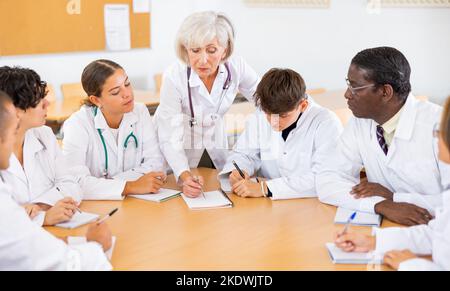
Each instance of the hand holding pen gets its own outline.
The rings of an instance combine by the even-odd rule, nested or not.
[[[341,236],[347,233],[349,227],[352,221],[353,221],[357,214],[357,212],[353,212],[353,214],[349,217],[343,230],[339,235],[340,236]]]
[[[231,185],[233,185],[241,181],[242,180],[247,180],[250,178],[248,174],[239,167],[237,163],[233,160],[232,163],[235,168],[235,170],[233,170],[229,176],[229,180]]]
[[[67,193],[62,192],[59,187],[56,187],[56,189],[63,197],[64,198],[72,198],[71,196],[66,194]],[[82,211],[78,208],[80,207],[76,206],[76,210],[80,213],[82,213]]]
[[[205,195],[203,191],[203,183],[200,182],[200,180],[199,176],[194,176],[193,179],[200,187],[200,190],[202,195],[204,199],[206,199]]]

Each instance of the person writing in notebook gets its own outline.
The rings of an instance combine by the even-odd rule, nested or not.
[[[13,200],[14,191],[0,179],[0,270],[99,270],[111,270],[112,267],[103,251],[110,250],[112,243],[111,233],[106,223],[99,224],[95,223],[89,226],[86,236],[88,242],[83,244],[71,246],[53,236],[41,227],[31,221],[22,207]],[[12,101],[6,93],[0,91],[0,170],[6,170],[10,165],[10,159],[15,146],[19,122],[18,113]]]
[[[242,197],[270,197],[274,199],[286,199],[316,196],[315,183],[315,176],[326,162],[326,154],[334,146],[342,128],[340,121],[334,113],[318,105],[305,93],[306,87],[304,79],[294,70],[273,68],[264,75],[256,89],[255,98],[258,111],[250,117],[242,134],[239,138],[221,174],[221,178],[228,175],[234,193]],[[261,177],[256,182],[249,178],[255,176]],[[238,172],[237,167],[241,169],[242,173]]]
[[[345,93],[348,105],[354,116],[350,119],[335,148],[328,154],[326,166],[317,176],[316,182],[319,198],[321,202],[354,210],[379,214],[394,222],[407,225],[426,224],[432,219],[436,207],[442,206],[442,193],[444,185],[449,182],[448,167],[438,160],[436,147],[430,134],[433,124],[437,122],[442,110],[441,106],[425,101],[419,101],[411,93],[410,75],[411,69],[406,57],[397,49],[389,47],[378,47],[359,52],[352,60],[348,71],[347,80],[348,89]],[[360,172],[364,167],[367,177],[367,181],[360,181]]]
[[[135,103],[132,84],[125,70],[118,64],[110,60],[94,60],[84,70],[81,77],[83,88],[88,96],[84,101],[84,105],[65,122],[63,129],[64,134],[63,153],[69,161],[75,168],[74,174],[80,178],[80,183],[84,192],[83,200],[120,200],[128,195],[157,193],[164,183],[166,176],[164,169],[164,159],[160,151],[153,122],[148,110],[144,104]]]
[[[248,99],[252,100],[259,78],[253,68],[246,63],[244,59],[233,55],[235,42],[234,28],[230,19],[222,13],[212,11],[196,12],[187,17],[183,22],[178,32],[176,40],[176,51],[179,61],[165,70],[160,97],[160,104],[156,110],[155,117],[160,145],[162,151],[177,180],[182,187],[185,195],[192,198],[201,196],[204,179],[193,175],[191,169],[200,167],[213,168],[221,171],[229,154],[228,137],[223,117],[229,110],[238,92]]]
[[[402,270],[450,270],[450,188],[442,193],[443,201],[443,207],[436,210],[436,218],[427,225],[422,225],[405,228],[395,228],[375,229],[375,236],[370,236],[354,233],[349,233],[342,235],[336,235],[335,245],[347,252],[363,252],[374,251],[380,254],[384,254],[384,263],[395,269]],[[436,124],[433,134],[437,140],[439,151],[439,159],[446,164],[450,164],[450,96],[446,103],[440,125]],[[432,254],[432,261],[418,257]],[[430,130],[429,134],[432,135]]]
[[[69,163],[65,159],[58,144],[55,136],[50,128],[45,125],[47,112],[49,103],[46,99],[47,91],[46,84],[34,70],[23,68],[5,66],[0,68],[0,89],[8,94],[12,99],[20,119],[13,155],[11,156],[10,165],[7,169],[0,170],[0,175],[6,183],[14,190],[13,199],[19,204],[24,206],[32,219],[39,225],[53,225],[70,220],[74,214],[77,206],[82,200],[82,191],[75,176],[71,175]]]

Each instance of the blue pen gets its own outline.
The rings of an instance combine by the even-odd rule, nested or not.
[[[346,233],[350,224],[354,219],[356,216],[357,212],[354,212],[348,219],[346,224],[343,230],[340,235],[342,236],[343,235]]]

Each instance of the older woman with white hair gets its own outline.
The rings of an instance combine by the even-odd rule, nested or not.
[[[160,104],[155,114],[155,118],[161,150],[178,181],[183,184],[183,193],[189,197],[198,197],[202,192],[203,178],[192,175],[190,168],[205,167],[216,168],[220,171],[224,166],[229,152],[226,132],[223,119],[233,102],[238,92],[249,100],[253,100],[253,96],[259,81],[257,74],[242,58],[232,57],[234,46],[234,30],[231,21],[223,14],[210,11],[195,13],[186,18],[179,29],[176,41],[176,52],[180,61],[168,68],[164,74],[160,97]]]

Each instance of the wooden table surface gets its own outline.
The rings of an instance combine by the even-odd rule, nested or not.
[[[81,204],[81,210],[104,215],[117,206],[120,210],[107,221],[117,240],[112,260],[115,270],[362,270],[375,269],[387,270],[386,266],[345,265],[333,265],[325,247],[325,242],[331,242],[336,231],[341,230],[342,226],[333,224],[336,207],[322,204],[315,198],[278,201],[272,201],[266,198],[246,199],[233,195],[229,195],[234,203],[234,208],[193,211],[188,209],[181,196],[162,203],[149,202],[132,198],[128,198],[123,201],[86,201]],[[219,188],[215,170],[207,169],[196,169],[192,171],[205,177],[207,191],[214,190]],[[86,230],[85,226],[74,230],[66,230],[53,227],[47,228],[50,232],[58,236],[75,235],[84,235]],[[352,231],[356,231],[369,234],[372,228],[367,227],[351,227]],[[166,188],[177,188],[173,176],[169,176]],[[384,221],[382,227],[397,226],[389,221]]]

